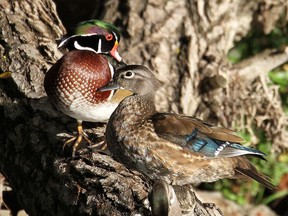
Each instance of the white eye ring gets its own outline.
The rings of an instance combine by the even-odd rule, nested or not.
[[[126,72],[125,71],[124,78],[130,79],[133,78],[135,74],[131,71],[130,70]]]

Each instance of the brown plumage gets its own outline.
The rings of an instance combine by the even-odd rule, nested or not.
[[[150,70],[143,66],[139,65],[130,65],[123,68],[119,69],[114,77],[114,85],[109,85],[100,90],[123,88],[133,92],[134,94],[124,99],[119,105],[111,116],[106,129],[106,136],[108,147],[115,159],[129,167],[143,173],[152,179],[158,179],[163,180],[170,184],[180,185],[205,182],[212,182],[224,178],[239,178],[248,177],[254,179],[270,189],[275,189],[266,176],[258,172],[254,165],[249,162],[245,155],[249,155],[264,158],[265,154],[255,149],[242,146],[243,139],[237,136],[233,130],[213,126],[204,122],[199,119],[187,116],[169,113],[157,113],[155,106],[155,93],[159,85],[158,81]]]
[[[184,136],[193,132],[196,128],[202,133],[211,138],[224,141],[240,143],[245,141],[241,137],[237,136],[233,130],[223,128],[215,127],[207,123],[206,123],[199,119],[187,116],[177,114],[167,113],[158,113],[153,116],[153,122],[155,127],[155,131],[160,134],[169,134],[175,136],[179,135]]]

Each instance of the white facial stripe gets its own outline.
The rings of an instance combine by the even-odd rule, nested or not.
[[[72,38],[77,36],[78,35],[75,35],[71,36],[63,40],[62,40],[58,46],[58,48],[62,47],[63,45],[67,43],[67,41],[68,41]]]
[[[87,34],[85,35],[73,35],[66,38],[62,41],[60,43],[58,46],[58,48],[62,47],[65,43],[68,43],[66,42],[73,38],[76,37],[80,37],[78,36],[84,37],[96,35],[98,34]]]
[[[98,44],[98,48],[97,52],[100,53],[101,52],[102,44],[102,40],[100,38]]]
[[[68,37],[62,41],[60,43],[58,46],[58,48],[62,47],[65,43],[71,39],[72,38],[81,36],[79,37],[87,37],[96,35],[100,35],[99,34],[93,33],[88,33],[90,34],[77,35],[73,35]],[[118,40],[117,36],[114,34],[116,39]]]
[[[63,43],[64,45],[69,38],[64,39],[66,40],[61,41],[61,43],[59,44],[57,48],[59,48],[63,46]]]
[[[95,53],[99,53],[97,52],[93,49],[89,47],[84,47],[80,45],[77,41],[74,41],[74,47],[79,50],[86,50],[91,51]]]
[[[89,34],[77,35],[83,37],[84,37],[96,35],[100,35],[95,33],[91,33]]]
[[[117,42],[118,41],[119,43],[117,35],[113,32],[113,34]]]

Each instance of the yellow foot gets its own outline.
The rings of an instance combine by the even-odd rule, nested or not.
[[[103,153],[107,155],[111,155],[110,151],[108,150],[107,143],[105,141],[101,141],[101,142],[96,143],[90,146],[91,149],[96,151],[97,152]]]
[[[82,125],[82,121],[78,121],[77,119],[77,125],[78,123],[77,130],[77,136],[71,138],[66,141],[63,146],[62,150],[64,150],[67,145],[72,142],[73,142],[72,147],[72,157],[75,157],[76,152],[79,145],[82,141],[83,138],[90,146],[92,144],[83,130]]]

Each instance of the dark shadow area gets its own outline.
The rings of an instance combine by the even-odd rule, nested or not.
[[[91,19],[96,18],[101,19],[101,17],[103,17],[104,8],[103,6],[105,1],[91,0],[80,0],[82,1],[76,0],[54,0],[58,14],[63,24],[68,31],[70,29],[78,23],[82,21]]]

